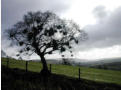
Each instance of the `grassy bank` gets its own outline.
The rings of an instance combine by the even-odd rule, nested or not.
[[[97,69],[84,67],[80,67],[81,71],[81,78],[100,82],[112,83],[116,84],[121,85],[121,72],[119,71],[107,70]],[[75,66],[61,65],[54,65],[53,63],[52,68],[52,73],[57,74],[63,75],[75,78],[78,78],[78,69],[79,67],[77,66],[73,67]],[[11,59],[10,61],[9,59],[9,67],[12,68],[17,68],[25,70],[25,61],[23,61]],[[40,72],[42,68],[42,66],[40,62],[34,62],[30,61],[28,64],[28,70],[34,72]],[[2,58],[2,65],[6,65],[6,61],[8,61],[4,58]]]
[[[2,66],[1,83],[2,81],[1,88],[3,90],[121,90],[121,86],[115,85],[117,84],[112,84],[99,82],[83,79],[79,80],[75,78],[69,77],[63,75],[53,74],[45,78],[45,77],[40,74],[42,73],[32,72],[29,71],[27,73],[25,70],[17,69],[6,68],[5,66]]]

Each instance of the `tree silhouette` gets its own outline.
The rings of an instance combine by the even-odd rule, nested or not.
[[[23,20],[17,23],[11,28],[7,30],[8,36],[13,42],[11,43],[17,44],[15,45],[21,46],[21,50],[18,52],[21,53],[16,56],[18,56],[23,53],[29,55],[33,55],[31,54],[36,53],[41,59],[41,63],[42,61],[43,68],[41,72],[49,72],[48,69],[47,64],[45,59],[45,55],[50,54],[51,54],[55,51],[58,50],[61,52],[65,52],[63,51],[68,50],[72,48],[71,43],[76,43],[77,45],[79,40],[84,40],[86,36],[86,33],[80,29],[78,25],[72,21],[60,19],[57,15],[51,12],[47,11],[45,12],[29,12],[25,15],[24,16]],[[80,39],[79,37],[80,35]]]

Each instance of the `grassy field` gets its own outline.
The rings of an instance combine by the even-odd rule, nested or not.
[[[121,85],[121,72],[119,71],[107,70],[97,69],[84,67],[80,67],[81,70],[81,78],[91,80],[100,82],[113,83],[120,85]],[[78,69],[79,67],[77,66],[60,65],[57,65],[53,64],[52,67],[52,73],[65,75],[71,77],[78,78]],[[25,69],[25,61],[23,61],[11,59],[10,61],[9,59],[9,66],[10,68],[14,68]],[[28,70],[31,71],[36,72],[40,72],[42,68],[42,66],[40,62],[34,62],[30,61],[28,64]],[[7,65],[6,64],[7,59],[3,58],[0,60],[2,60],[1,64],[3,65]]]

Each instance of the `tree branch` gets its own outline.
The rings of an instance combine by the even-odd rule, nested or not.
[[[48,54],[54,52],[52,51],[56,51],[53,49],[52,50],[44,53],[44,54]]]

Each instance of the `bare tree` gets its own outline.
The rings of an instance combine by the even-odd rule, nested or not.
[[[61,52],[63,52],[72,48],[71,42],[72,44],[73,42],[77,44],[78,43],[78,39],[81,39],[84,40],[86,36],[86,33],[81,30],[80,29],[78,25],[72,21],[60,19],[58,16],[51,12],[47,11],[48,12],[29,12],[25,15],[24,16],[23,20],[15,24],[12,28],[7,30],[8,34],[8,36],[16,45],[21,46],[20,54],[25,53],[23,54],[31,55],[34,53],[36,53],[41,59],[41,63],[42,61],[43,68],[41,72],[49,72],[48,69],[47,64],[45,59],[45,55],[50,54],[55,51],[58,50]],[[18,54],[17,56],[19,56]],[[80,38],[79,37],[80,35]]]

